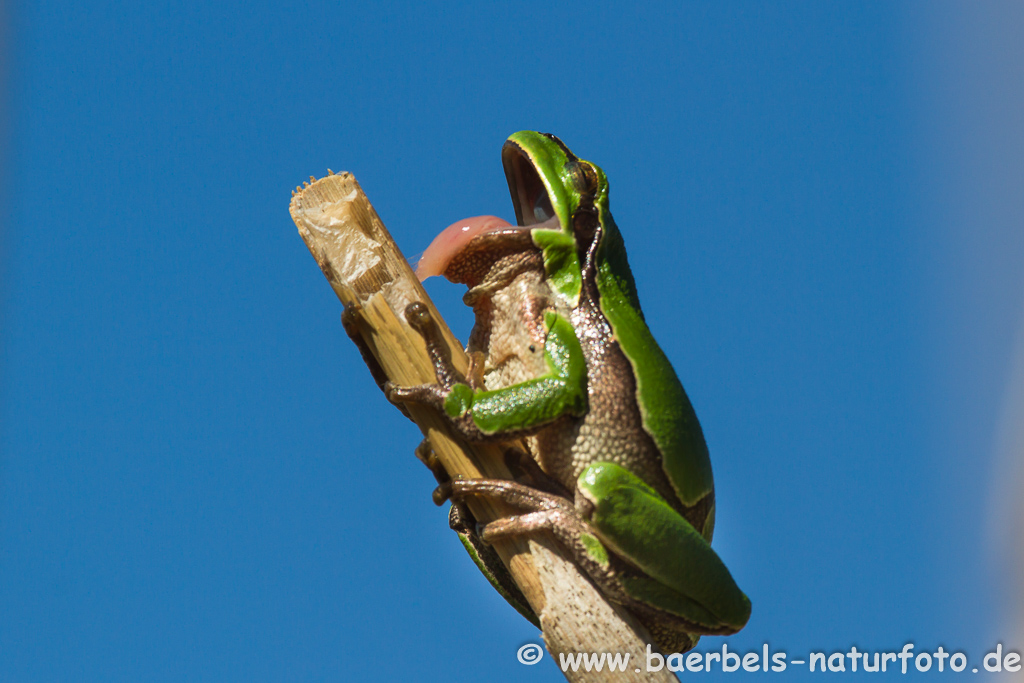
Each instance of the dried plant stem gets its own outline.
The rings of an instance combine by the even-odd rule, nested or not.
[[[420,335],[407,324],[404,314],[407,304],[418,301],[426,305],[442,330],[457,369],[463,372],[468,368],[465,353],[436,310],[351,173],[342,173],[315,180],[294,192],[289,211],[303,239],[342,303],[360,309],[358,331],[390,380],[404,386],[435,382],[434,370]],[[606,601],[552,538],[540,534],[537,538],[506,540],[494,546],[542,622],[545,644],[558,664],[558,653],[631,653],[627,672],[568,671],[564,674],[569,681],[675,681],[674,675],[664,670],[653,674],[645,671],[646,644],[652,639],[630,614]],[[451,477],[511,479],[498,446],[466,445],[435,410],[409,404],[408,411],[427,439]],[[475,517],[484,522],[515,512],[496,502],[484,499],[471,499],[468,504]]]

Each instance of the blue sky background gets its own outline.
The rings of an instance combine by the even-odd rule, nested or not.
[[[484,212],[513,217],[498,153],[506,135],[524,128],[553,132],[607,172],[646,315],[695,404],[711,449],[719,507],[715,546],[755,605],[750,625],[727,641],[731,649],[787,652],[922,649],[964,650],[974,666],[1000,637],[1000,590],[990,548],[994,441],[1022,308],[1022,71],[1021,5],[926,3],[651,4],[641,12],[610,4],[321,4],[38,1],[9,6],[3,306],[0,540],[0,680],[104,680],[563,680],[549,660],[529,669],[516,662],[516,649],[538,636],[478,575],[430,498],[434,480],[412,455],[419,431],[381,398],[339,324],[340,305],[298,236],[287,211],[291,188],[328,168],[353,171],[399,244],[415,254],[452,220]],[[431,281],[429,289],[462,339],[472,323],[457,286]]]

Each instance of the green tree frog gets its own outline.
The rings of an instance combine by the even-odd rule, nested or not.
[[[438,383],[412,387],[384,386],[390,400],[398,403],[417,402],[434,406],[470,441],[504,441],[523,437],[530,452],[519,459],[524,481],[447,479],[428,454],[418,451],[442,482],[434,498],[459,503],[471,496],[493,497],[522,512],[478,527],[462,508],[453,506],[452,522],[488,579],[528,618],[535,618],[486,544],[499,538],[550,530],[605,596],[634,613],[665,652],[691,649],[701,634],[730,634],[744,627],[752,606],[710,544],[715,514],[712,471],[702,430],[680,381],[644,321],[621,235],[609,210],[608,181],[600,167],[578,158],[556,136],[524,130],[511,136],[504,145],[502,158],[518,225],[487,216],[460,221],[443,232],[425,252],[417,271],[421,278],[439,274],[470,287],[464,301],[475,309],[476,321],[468,345],[472,369],[462,379],[440,352],[434,354]],[[425,307],[413,308],[409,315],[432,349],[440,343]]]

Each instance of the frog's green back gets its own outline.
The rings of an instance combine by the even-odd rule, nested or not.
[[[714,489],[709,456],[701,428],[691,404],[670,362],[655,340],[644,320],[621,236],[607,208],[606,194],[605,200],[598,205],[606,232],[599,252],[598,285],[602,311],[609,322],[620,346],[631,362],[637,383],[638,398],[645,429],[652,437],[663,455],[665,471],[684,504],[691,507]]]

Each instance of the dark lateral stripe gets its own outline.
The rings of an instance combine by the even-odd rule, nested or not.
[[[572,153],[569,149],[558,137],[553,134],[547,133],[541,133],[545,136],[557,144],[567,156],[569,162],[573,162],[578,161],[578,157]]]

